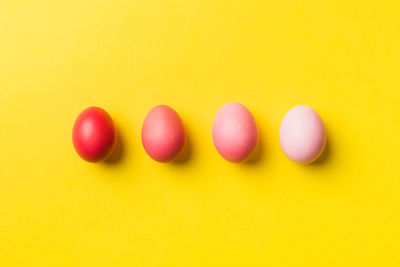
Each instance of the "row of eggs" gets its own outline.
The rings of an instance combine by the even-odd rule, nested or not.
[[[258,143],[259,136],[256,122],[250,111],[243,104],[231,102],[224,105],[217,113],[214,120],[212,130],[212,137],[216,149],[223,158],[231,162],[242,162],[250,158],[255,151]],[[309,163],[317,159],[323,151],[326,143],[326,131],[323,123],[317,112],[309,106],[299,105],[288,111],[283,120],[280,128],[279,139],[282,150],[292,161],[303,163]],[[151,109],[144,119],[141,135],[143,147],[150,157],[159,162],[168,162],[177,159],[183,151],[186,143],[186,132],[182,121],[177,112],[167,105],[159,105]],[[81,112],[74,124],[72,138],[76,152],[85,160],[91,162],[98,162],[107,159],[112,153],[117,142],[117,132],[112,119],[106,111],[98,107],[89,107]]]

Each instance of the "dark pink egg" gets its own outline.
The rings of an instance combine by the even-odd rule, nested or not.
[[[149,113],[146,116],[142,128],[142,143],[145,150],[150,157],[159,162],[169,162],[179,157],[184,148],[186,141],[186,133],[181,119],[175,110],[166,105],[160,105],[151,109]]]

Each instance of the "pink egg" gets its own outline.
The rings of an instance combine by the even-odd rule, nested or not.
[[[145,150],[150,157],[159,162],[166,162],[171,161],[179,157],[185,146],[186,138],[185,130],[181,119],[175,110],[166,105],[160,105],[151,109],[149,113],[146,116],[142,128],[142,143]]]
[[[323,122],[317,112],[310,107],[303,105],[299,105],[288,111],[281,124],[279,136],[281,148],[288,158],[296,162],[303,163],[309,163],[317,159],[323,151],[326,143],[326,131]]]
[[[212,134],[215,147],[221,156],[227,160],[233,162],[239,162],[248,159],[255,150],[258,142],[258,131],[255,120],[249,110],[243,105],[239,103],[227,103],[218,111],[213,123]]]

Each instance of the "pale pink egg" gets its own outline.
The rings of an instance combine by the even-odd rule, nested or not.
[[[218,111],[213,123],[212,134],[215,147],[221,156],[227,160],[233,162],[239,162],[248,159],[255,150],[258,143],[258,131],[255,120],[249,110],[243,105],[239,103],[227,103]]]
[[[288,158],[296,162],[303,163],[309,163],[317,159],[323,152],[326,142],[326,131],[322,120],[316,111],[309,106],[299,105],[288,111],[281,124],[279,136],[281,148]]]
[[[149,113],[146,116],[142,128],[142,143],[145,150],[150,157],[159,162],[166,162],[174,160],[180,155],[184,148],[186,141],[186,133],[181,119],[175,110],[165,105],[160,105],[151,109]]]

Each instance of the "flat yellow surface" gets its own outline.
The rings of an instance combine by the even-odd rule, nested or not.
[[[1,0],[0,8],[0,266],[400,266],[400,1],[281,1],[183,0],[35,1]],[[231,164],[222,159],[213,146],[211,132],[213,118],[221,105],[232,101],[244,103],[254,115],[260,129],[261,151],[250,164]],[[325,122],[328,133],[328,151],[318,163],[304,166],[289,161],[280,149],[278,138],[280,124],[286,112],[296,104],[306,104],[315,108]],[[150,159],[141,146],[140,131],[145,114],[156,104],[168,104],[180,114],[188,131],[190,152],[179,163],[161,164]],[[86,163],[78,157],[72,146],[71,133],[74,120],[82,109],[95,104],[106,109],[114,119],[122,140],[120,152],[112,162],[97,164]]]

